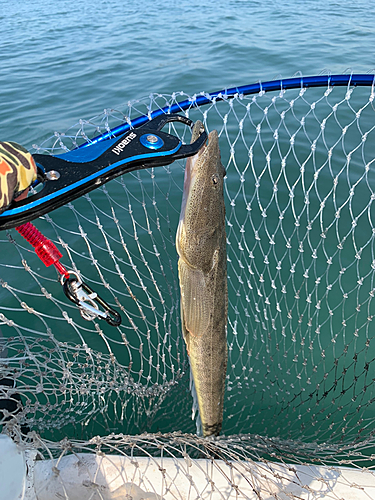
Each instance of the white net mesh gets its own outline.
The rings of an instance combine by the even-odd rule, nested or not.
[[[45,268],[28,244],[13,230],[0,234],[1,321],[0,398],[7,401],[2,421],[29,449],[38,449],[41,457],[54,458],[57,471],[63,457],[89,451],[99,458],[118,454],[128,461],[128,476],[106,491],[92,477],[86,486],[87,498],[119,498],[137,495],[127,484],[133,484],[152,495],[182,497],[177,477],[159,461],[181,459],[189,465],[173,465],[189,483],[191,497],[238,495],[251,498],[341,498],[332,490],[331,479],[340,484],[340,466],[346,465],[370,474],[375,447],[374,369],[375,261],[373,201],[375,197],[375,116],[373,87],[326,87],[236,96],[198,108],[193,106],[184,113],[193,120],[202,119],[207,130],[218,129],[223,163],[227,171],[225,186],[229,300],[228,339],[229,352],[222,436],[212,441],[196,437],[191,411],[188,361],[181,333],[175,236],[181,203],[184,163],[130,173],[35,222],[39,230],[54,242],[63,255],[62,264],[75,271],[114,308],[122,313],[122,325],[116,329],[102,322],[82,320],[77,307],[67,300],[52,268]],[[189,97],[180,93],[171,95],[154,94],[143,100],[130,102],[124,111],[110,110],[49,139],[33,152],[63,153],[125,121]],[[145,457],[159,468],[160,489],[145,484],[147,474],[133,457]],[[211,467],[201,473],[207,487],[200,491],[189,467],[203,468],[203,458],[210,458]],[[190,131],[171,123],[169,131],[189,143]],[[73,497],[63,476],[59,475],[62,499]],[[281,469],[281,464],[300,464],[304,470],[289,465]],[[13,423],[22,424],[23,438]]]

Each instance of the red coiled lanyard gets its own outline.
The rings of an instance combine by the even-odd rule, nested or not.
[[[47,268],[53,264],[60,275],[60,279],[65,295],[78,306],[82,317],[86,320],[103,319],[112,326],[119,326],[121,323],[121,315],[114,310],[86,284],[80,278],[75,272],[69,271],[64,267],[60,261],[62,255],[52,241],[47,239],[32,223],[28,222],[15,228],[33,247],[36,253]]]

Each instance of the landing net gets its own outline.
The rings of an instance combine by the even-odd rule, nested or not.
[[[183,188],[184,162],[127,174],[36,221],[37,228],[60,249],[64,266],[80,274],[86,283],[122,314],[122,324],[117,329],[101,321],[84,321],[75,305],[67,301],[53,269],[44,267],[31,248],[14,229],[0,234],[1,333],[0,346],[0,399],[13,401],[16,411],[3,410],[0,425],[44,459],[54,458],[57,471],[61,457],[90,451],[98,456],[122,455],[134,465],[137,457],[182,458],[189,464],[178,472],[191,481],[191,496],[206,496],[219,476],[226,482],[229,494],[248,495],[238,481],[245,479],[255,498],[320,498],[322,492],[330,498],[337,498],[327,485],[321,466],[329,466],[330,475],[340,475],[340,465],[371,472],[375,450],[375,346],[374,331],[375,305],[375,117],[373,85],[357,87],[349,85],[290,89],[246,95],[238,91],[232,98],[221,95],[154,94],[128,104],[119,110],[109,109],[89,120],[82,120],[64,133],[56,133],[31,152],[60,154],[137,117],[189,100],[190,104],[181,112],[193,120],[202,119],[207,131],[218,129],[223,164],[227,172],[225,187],[229,303],[228,318],[228,361],[222,437],[208,441],[195,435],[188,360],[180,326],[179,295],[175,241]],[[204,493],[197,493],[189,467],[199,465],[202,458],[210,458],[213,468],[203,474],[208,485]],[[190,131],[171,123],[169,131],[190,143]],[[107,498],[99,487],[89,486],[95,498]],[[302,478],[292,464],[305,466],[307,476]],[[172,488],[175,478],[168,477],[161,488]],[[224,463],[233,471],[231,476],[214,463]],[[137,485],[147,491],[144,472]],[[209,104],[196,107],[197,98],[204,97]],[[159,459],[159,476],[166,477]],[[162,498],[167,491],[153,491]]]

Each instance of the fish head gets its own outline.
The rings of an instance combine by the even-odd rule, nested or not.
[[[187,160],[185,171],[183,198],[179,224],[176,239],[177,250],[179,254],[186,262],[194,267],[202,267],[207,270],[211,269],[213,256],[225,232],[225,208],[223,192],[223,184],[226,173],[221,161],[221,156],[219,146],[219,140],[217,131],[213,129],[210,133],[206,142],[197,154]],[[200,127],[204,126],[198,121],[193,128],[192,141],[196,140]]]

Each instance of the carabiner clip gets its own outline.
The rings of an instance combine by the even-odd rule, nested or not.
[[[96,319],[103,319],[110,325],[116,327],[120,325],[122,320],[120,314],[111,308],[102,298],[80,279],[76,273],[70,272],[69,274],[69,278],[62,277],[63,290],[68,299],[78,305],[82,318],[89,321]],[[99,305],[103,309],[99,310]]]

